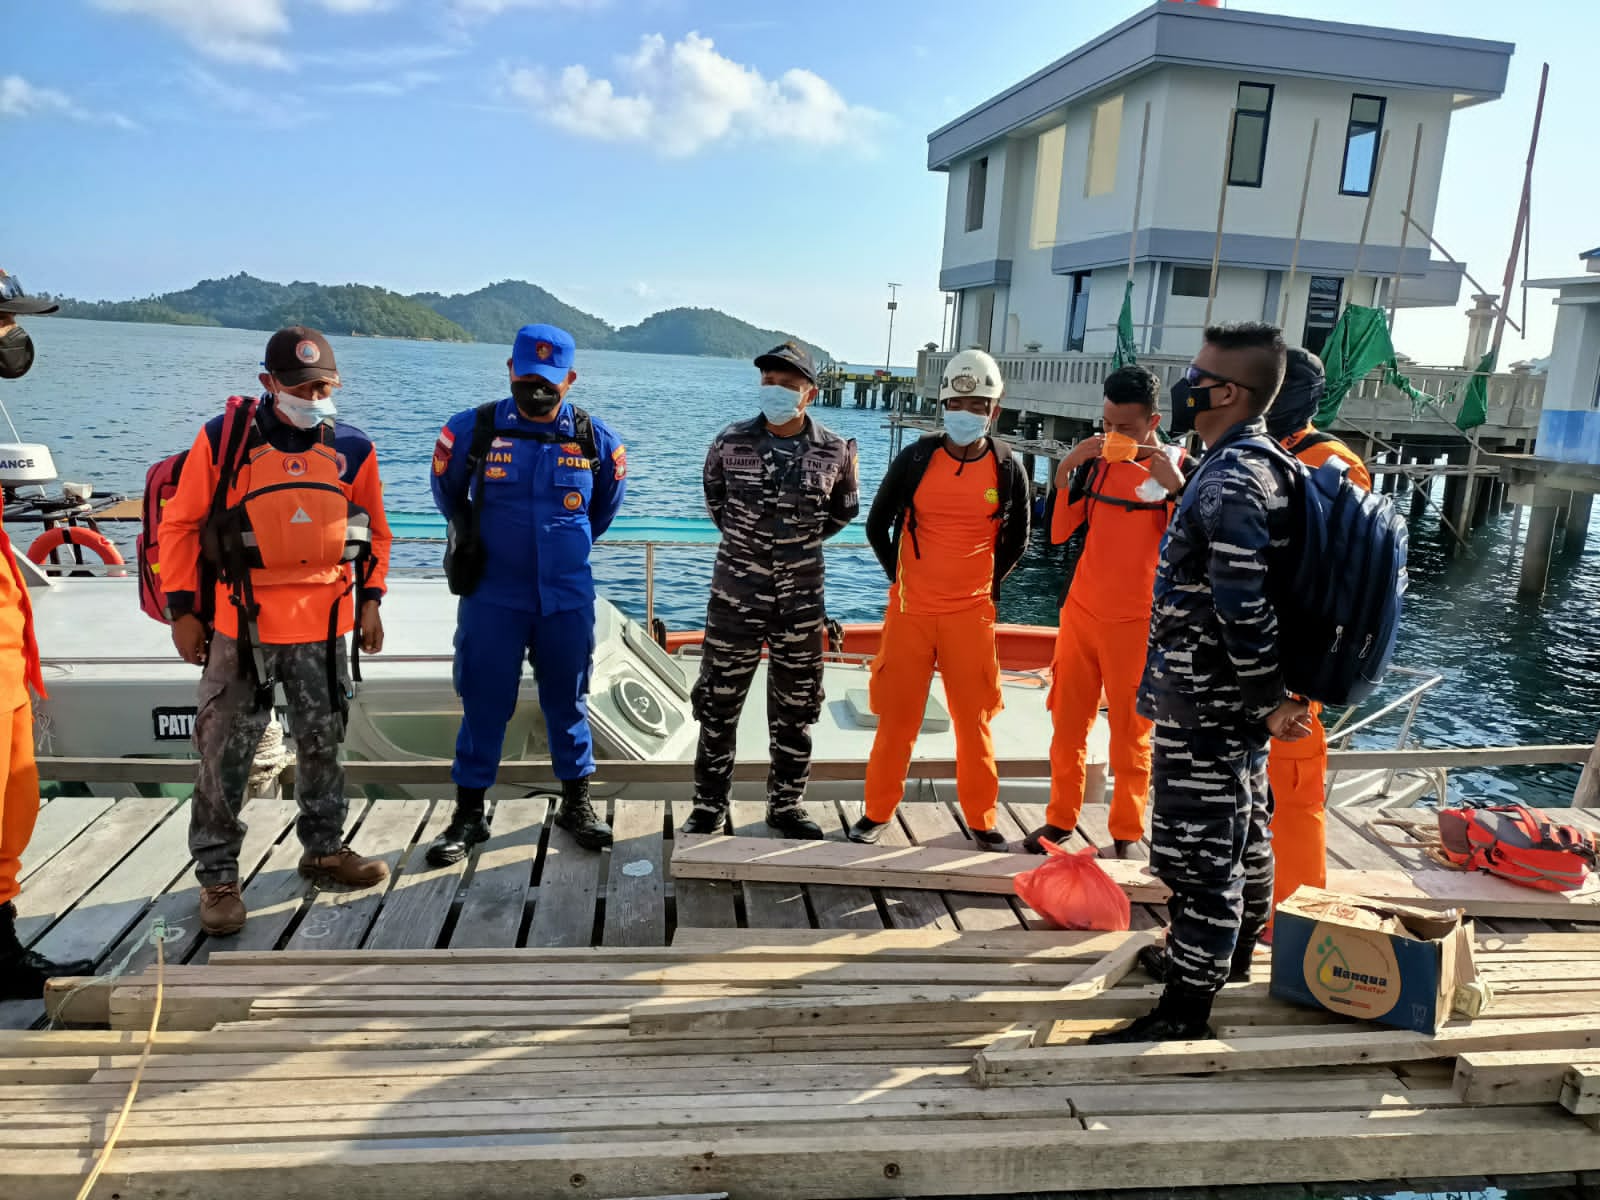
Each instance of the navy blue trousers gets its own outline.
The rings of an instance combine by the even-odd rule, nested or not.
[[[555,773],[562,781],[590,776],[595,768],[587,701],[594,648],[594,611],[592,606],[550,614],[526,612],[468,596],[459,600],[453,679],[464,710],[456,745],[452,779],[459,787],[486,788],[495,783],[507,725],[516,708],[524,659],[533,665]]]

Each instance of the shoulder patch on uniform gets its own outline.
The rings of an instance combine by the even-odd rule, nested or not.
[[[614,479],[621,480],[625,478],[627,473],[627,459],[625,446],[619,443],[612,451],[610,455]]]
[[[1203,480],[1195,498],[1195,508],[1201,524],[1208,536],[1215,535],[1224,503],[1226,488],[1226,482],[1214,473],[1210,477]]]

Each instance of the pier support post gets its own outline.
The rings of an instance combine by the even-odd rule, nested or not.
[[[1410,517],[1414,520],[1420,517],[1426,509],[1433,487],[1434,477],[1430,475],[1420,474],[1414,480],[1410,508]],[[1408,457],[1413,466],[1432,465],[1433,460],[1428,451],[1417,450],[1410,453]]]
[[[1524,545],[1522,566],[1518,589],[1519,597],[1538,597],[1544,593],[1548,577],[1551,552],[1553,547],[1558,509],[1551,504],[1531,508],[1526,539]]]
[[[1474,492],[1471,516],[1472,528],[1478,528],[1485,523],[1494,510],[1494,494],[1498,484],[1497,478],[1487,476],[1474,480]]]
[[[1567,519],[1565,542],[1563,548],[1564,552],[1570,554],[1581,553],[1585,545],[1589,528],[1593,498],[1589,493],[1573,493]]]
[[[1392,495],[1396,492],[1399,480],[1399,475],[1385,472],[1382,476],[1378,486],[1382,495]],[[1398,466],[1401,462],[1400,456],[1393,453],[1384,453],[1380,458],[1380,463],[1386,466]]]

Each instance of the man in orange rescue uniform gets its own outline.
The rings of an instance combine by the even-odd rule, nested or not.
[[[1275,861],[1274,907],[1302,885],[1326,886],[1326,849],[1325,808],[1328,741],[1315,704],[1311,705],[1309,735],[1290,743],[1274,738],[1269,744],[1268,779],[1273,801],[1272,846]],[[1325,391],[1325,373],[1320,358],[1301,348],[1289,349],[1284,384],[1266,417],[1268,433],[1312,470],[1333,459],[1347,463],[1350,482],[1370,491],[1371,477],[1360,457],[1343,442],[1318,430],[1311,423]]]
[[[39,775],[34,756],[33,715],[29,689],[42,698],[45,694],[26,581],[4,530],[0,529],[0,670],[0,826],[0,1000],[35,1000],[42,996],[47,978],[90,974],[94,967],[90,960],[56,963],[26,949],[17,935],[15,899],[19,894],[20,859],[32,836],[39,810]],[[0,269],[0,379],[17,379],[26,374],[34,362],[34,343],[15,318],[20,315],[44,315],[57,311],[57,304],[26,296],[18,279]]]
[[[232,935],[246,922],[238,862],[246,827],[239,817],[254,756],[272,713],[275,688],[282,684],[296,741],[297,834],[305,851],[298,868],[307,878],[359,888],[373,886],[388,877],[387,863],[357,855],[345,842],[347,803],[338,755],[352,690],[347,678],[345,638],[359,619],[360,650],[375,654],[384,644],[380,611],[391,544],[374,445],[359,429],[335,421],[334,390],[342,385],[330,344],[315,330],[297,326],[278,331],[266,345],[259,401],[235,403],[204,426],[193,444],[159,529],[160,562],[174,644],[183,660],[203,666],[193,738],[201,761],[191,812],[190,847],[202,888],[200,924],[212,936]]]
[[[1167,452],[1157,439],[1161,382],[1147,367],[1129,366],[1110,373],[1104,382],[1103,435],[1088,438],[1073,449],[1058,469],[1057,486],[1065,490],[1053,513],[1051,541],[1064,542],[1083,527],[1084,542],[1060,616],[1049,703],[1053,719],[1051,796],[1046,821],[1022,843],[1028,852],[1044,854],[1041,838],[1060,843],[1074,832],[1084,800],[1088,739],[1104,692],[1110,724],[1110,755],[1115,784],[1109,823],[1113,854],[1120,858],[1144,836],[1144,816],[1150,785],[1152,723],[1136,713],[1136,699],[1146,657],[1155,571],[1174,496],[1182,489],[1181,451]]]
[[[865,778],[865,813],[847,833],[852,842],[877,842],[900,800],[936,666],[942,675],[956,743],[958,797],[968,827],[982,846],[999,851],[1008,847],[996,824],[999,781],[989,721],[1003,708],[995,626],[995,600],[1000,584],[1021,558],[1029,533],[1029,483],[1008,446],[988,435],[999,410],[1004,381],[992,356],[972,349],[953,356],[939,383],[946,431],[922,437],[893,460],[866,520],[868,539],[892,582],[879,650],[871,667],[870,702],[879,722]]]

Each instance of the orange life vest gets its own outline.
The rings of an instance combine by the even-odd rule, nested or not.
[[[364,556],[371,545],[368,513],[347,499],[340,481],[338,456],[332,445],[331,430],[324,426],[325,434],[320,442],[304,453],[289,454],[265,443],[251,447],[234,481],[222,524],[222,541],[237,537],[237,543],[222,550],[224,580],[241,585],[240,568],[248,569],[250,586],[324,585],[345,579],[347,564]]]

